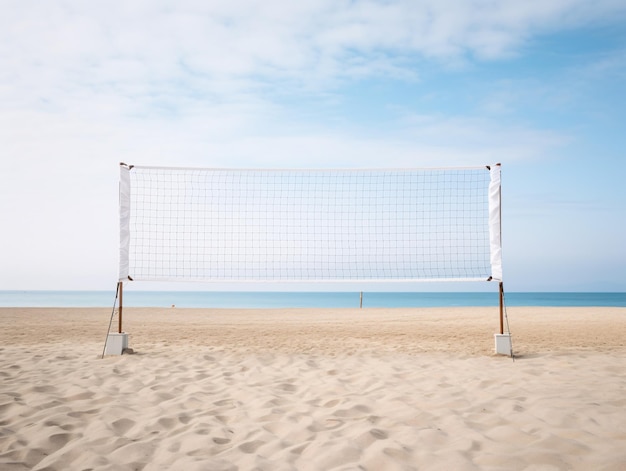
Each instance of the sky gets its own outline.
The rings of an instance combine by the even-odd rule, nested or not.
[[[118,212],[119,164],[211,167],[376,168],[502,164],[503,275],[507,291],[626,291],[626,3],[622,0],[497,1],[393,0],[378,1],[318,0],[110,1],[106,2],[3,0],[0,26],[0,290],[113,290],[118,278],[119,225]]]

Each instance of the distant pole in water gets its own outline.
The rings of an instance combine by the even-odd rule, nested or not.
[[[360,308],[362,308],[363,304],[363,293],[361,290],[360,295]]]

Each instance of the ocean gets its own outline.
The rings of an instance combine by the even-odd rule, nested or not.
[[[359,307],[360,299],[360,292],[221,292],[199,291],[140,291],[124,290],[123,306],[134,307],[169,307],[174,306],[184,308],[350,308]],[[472,306],[499,306],[498,292],[363,292],[363,307],[391,308],[408,307],[449,307]],[[0,307],[113,307],[115,300],[115,291],[0,291]],[[505,294],[505,306],[555,306],[580,307],[591,306],[614,307],[626,307],[626,292],[621,292],[511,292]]]

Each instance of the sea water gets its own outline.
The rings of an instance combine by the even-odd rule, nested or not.
[[[124,290],[123,306],[134,307],[152,307],[211,308],[353,308],[360,306],[360,292],[226,292],[204,291],[140,291]],[[498,292],[363,292],[363,307],[393,308],[406,307],[438,307],[499,306]],[[0,307],[112,307],[115,303],[115,291],[0,291]],[[626,307],[626,292],[511,292],[505,294],[505,305],[510,306],[579,306]]]

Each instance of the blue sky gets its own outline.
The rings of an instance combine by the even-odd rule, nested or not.
[[[117,201],[118,163],[215,167],[408,167],[503,164],[503,262],[505,285],[509,291],[626,291],[626,90],[626,3],[612,0],[494,1],[249,1],[161,2],[4,1],[0,21],[0,158],[2,162],[0,193],[0,289],[110,289],[117,279],[118,241]]]

